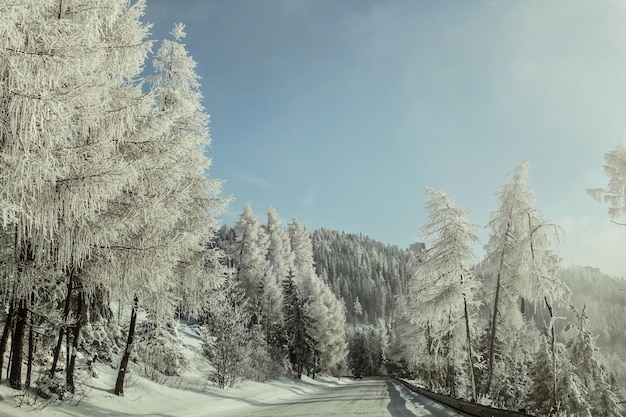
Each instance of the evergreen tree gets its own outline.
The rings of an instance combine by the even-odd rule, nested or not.
[[[316,343],[314,351],[314,366],[311,370],[313,377],[317,371],[329,371],[345,358],[346,353],[345,328],[345,317],[343,305],[336,297],[328,286],[317,276],[314,266],[312,244],[310,235],[306,229],[294,218],[288,229],[293,256],[294,270],[300,296],[307,300],[307,312],[310,319],[309,324],[314,326],[305,330]]]
[[[526,300],[540,300],[545,303],[551,317],[550,323],[552,343],[554,349],[554,336],[552,315],[553,302],[559,300],[566,289],[563,283],[555,276],[557,259],[552,250],[554,243],[558,241],[558,229],[547,222],[542,214],[533,207],[534,196],[528,184],[528,162],[524,161],[509,175],[511,182],[502,187],[497,194],[499,205],[497,210],[490,217],[489,226],[491,230],[489,241],[486,247],[487,255],[486,264],[495,277],[494,301],[492,310],[488,352],[488,364],[485,388],[486,394],[492,394],[491,385],[496,367],[495,344],[500,316],[507,320],[513,333],[519,333],[524,325],[523,317],[515,318],[515,309],[524,312]],[[515,340],[507,335],[506,339]],[[502,379],[505,375],[497,375]],[[517,302],[522,302],[518,308]]]
[[[212,380],[221,388],[232,387],[246,375],[248,365],[252,365],[247,361],[249,336],[246,326],[249,321],[249,312],[246,305],[247,301],[242,291],[231,283],[227,283],[219,292],[219,298],[210,304],[205,320],[207,329],[203,336],[204,342],[203,346],[204,354],[210,361],[214,370],[211,375]]]
[[[255,305],[261,296],[263,289],[264,281],[268,268],[268,262],[266,256],[268,249],[268,241],[266,233],[261,227],[257,219],[255,218],[250,205],[246,204],[234,227],[235,238],[230,247],[228,253],[236,266],[236,278],[245,290],[246,296],[252,300]]]
[[[209,118],[201,104],[202,96],[200,89],[199,78],[195,72],[196,63],[188,54],[182,41],[186,35],[182,24],[176,24],[171,32],[174,41],[165,40],[158,51],[154,63],[156,73],[152,80],[154,93],[157,99],[157,112],[154,118],[165,118],[170,127],[158,141],[167,147],[158,153],[169,179],[165,183],[165,199],[161,199],[162,204],[167,201],[174,220],[167,233],[167,238],[172,242],[175,253],[174,267],[180,301],[178,307],[183,314],[197,314],[203,307],[213,288],[219,286],[225,272],[221,267],[223,254],[219,248],[206,246],[214,238],[218,228],[218,216],[230,200],[220,196],[222,181],[211,177],[209,173],[211,162],[206,153],[211,144],[208,128]],[[149,174],[153,176],[160,166],[151,167]]]
[[[609,205],[609,217],[613,220],[626,213],[626,189],[625,185],[626,171],[626,144],[620,143],[611,151],[605,153],[605,161],[604,170],[609,179],[607,188],[602,188],[588,189],[587,193],[597,201],[601,201]]]
[[[298,287],[291,272],[290,271],[283,284],[284,306],[284,326],[282,332],[285,338],[289,361],[298,379],[300,379],[303,373],[315,367],[315,363],[314,359],[319,353],[315,348],[316,342],[308,332],[313,326],[312,318],[308,314],[308,300],[304,299],[301,295]]]
[[[264,284],[262,306],[265,333],[269,344],[278,348],[278,334],[283,325],[283,293],[282,289],[284,280],[293,268],[293,254],[291,250],[289,237],[286,230],[284,229],[274,208],[270,206],[267,212],[268,217],[266,231],[268,238],[268,248],[266,256],[268,263],[268,269]]]
[[[589,319],[586,312],[586,307],[585,305],[580,313],[575,310],[577,320],[574,325],[576,333],[567,343],[567,347],[574,367],[574,371],[587,392],[586,399],[590,406],[591,415],[601,415],[613,417],[617,417],[621,415],[622,407],[610,384],[606,369],[601,364],[598,360],[598,350],[595,340],[589,329]]]
[[[442,331],[432,333],[434,343],[443,348],[448,366],[446,371],[449,376],[446,380],[451,384],[448,388],[455,392],[455,366],[458,354],[454,349],[458,346],[465,346],[467,365],[465,369],[471,384],[469,393],[472,399],[476,399],[472,346],[473,342],[471,336],[474,325],[474,308],[477,304],[476,297],[477,283],[470,268],[470,263],[474,255],[470,245],[478,241],[475,233],[475,227],[468,222],[467,213],[456,207],[454,201],[442,191],[426,188],[424,194],[426,201],[426,208],[429,213],[429,222],[419,231],[425,243],[430,243],[430,248],[420,255],[413,263],[418,279],[412,280],[411,296],[417,316],[422,320],[438,326],[432,329]],[[461,344],[453,340],[457,334],[454,329],[459,325],[464,326],[465,342]]]
[[[137,312],[140,304],[154,316],[157,324],[165,318],[172,318],[177,309],[183,314],[197,314],[211,295],[211,291],[225,275],[221,261],[221,250],[207,246],[217,231],[217,216],[225,202],[217,196],[221,182],[206,177],[210,161],[204,153],[210,142],[208,131],[208,118],[200,104],[201,96],[193,61],[180,42],[185,35],[183,25],[176,25],[172,31],[173,41],[165,41],[157,53],[155,62],[156,76],[152,79],[153,91],[157,104],[153,117],[146,120],[152,126],[158,126],[154,136],[150,135],[135,143],[136,154],[127,153],[140,169],[141,180],[135,187],[129,188],[120,200],[116,201],[117,215],[124,220],[125,228],[113,246],[111,256],[118,260],[111,266],[123,285],[114,287],[126,300],[133,298],[127,346],[120,365],[115,391],[119,395],[123,394],[124,378],[130,355]],[[130,209],[132,215],[125,214]]]
[[[526,396],[526,409],[540,415],[572,415],[584,417],[591,417],[590,407],[586,399],[586,388],[579,379],[572,364],[567,356],[563,345],[559,343],[553,351],[550,330],[546,327],[540,343],[540,347],[535,356],[535,361],[530,369],[529,375],[531,383],[530,388]],[[553,355],[555,351],[557,367],[553,367]],[[553,381],[557,381],[556,387]]]
[[[0,54],[8,58],[0,61],[0,94],[3,113],[0,130],[3,144],[0,160],[3,235],[13,234],[17,266],[13,273],[14,285],[9,285],[17,319],[13,338],[14,356],[11,372],[11,386],[20,389],[25,313],[39,309],[33,303],[44,282],[39,278],[49,274],[65,273],[68,284],[66,300],[73,296],[73,280],[81,280],[79,300],[86,300],[85,295],[92,287],[80,270],[98,248],[109,245],[114,234],[101,219],[110,201],[136,180],[135,170],[122,156],[120,150],[129,139],[126,135],[144,115],[145,103],[134,81],[140,70],[149,46],[144,40],[148,28],[139,22],[145,3],[140,1],[131,6],[123,0],[109,2],[105,9],[97,0],[62,2],[52,9],[49,4],[27,0],[8,7],[0,19],[3,36]],[[67,367],[67,385],[73,390],[71,367]],[[66,313],[61,331],[61,337],[68,326]],[[73,333],[77,340],[80,321],[77,321]]]

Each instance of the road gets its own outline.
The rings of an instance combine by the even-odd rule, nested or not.
[[[350,417],[355,416],[387,417],[442,417],[459,416],[459,413],[422,396],[415,394],[402,385],[390,379],[384,378],[367,378],[332,388],[328,388],[312,394],[298,396],[288,400],[274,403],[252,405],[244,408],[223,413],[211,413],[211,417],[291,417],[333,416]]]

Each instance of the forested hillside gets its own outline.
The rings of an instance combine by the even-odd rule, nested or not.
[[[571,290],[571,295],[567,303],[578,308],[586,307],[590,320],[590,326],[592,333],[598,337],[597,342],[603,354],[608,355],[613,353],[618,354],[622,361],[626,361],[626,334],[624,330],[624,319],[626,315],[626,281],[620,277],[612,277],[603,273],[598,268],[590,267],[571,266],[560,269],[558,274]],[[569,322],[574,318],[574,314],[570,308],[562,308],[558,315],[565,316]]]
[[[327,280],[336,295],[343,300],[346,306],[346,315],[349,322],[355,323],[372,324],[381,319],[389,320],[392,315],[397,296],[406,292],[410,273],[408,269],[411,251],[376,241],[366,236],[325,229],[321,228],[312,233],[313,253],[317,274]]]

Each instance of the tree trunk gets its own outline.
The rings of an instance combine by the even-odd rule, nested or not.
[[[27,364],[27,371],[25,385],[26,389],[30,388],[31,384],[32,371],[32,367],[34,356],[36,352],[36,340],[34,336],[34,331],[32,321],[31,323],[29,333],[29,344]]]
[[[498,309],[498,305],[500,288],[500,273],[498,273],[496,285],[495,297],[494,306],[491,324],[489,343],[489,356],[488,373],[488,377],[485,389],[485,393],[489,394],[490,389],[492,381],[494,361],[495,352],[494,351],[495,347],[496,329]]]
[[[60,327],[58,336],[57,343],[53,352],[53,360],[52,365],[50,371],[50,378],[54,378],[56,371],[57,366],[63,340],[63,337],[65,333],[65,328],[68,319],[70,307],[71,296],[73,288],[73,276],[74,274],[73,269],[70,272],[69,278],[67,286],[67,293],[65,301],[64,310],[64,314],[63,319],[65,324]]]
[[[555,332],[553,318],[553,312],[552,307],[548,301],[549,300],[544,296],[544,301],[547,307],[549,313],[550,319],[550,344],[552,359],[553,373],[552,390],[553,409],[556,410],[558,405],[556,396],[557,390],[557,375],[556,362],[555,339]]]
[[[123,356],[121,362],[115,387],[115,395],[124,395],[124,380],[128,365],[130,357],[132,346],[134,339],[137,315],[138,303],[138,299],[136,296],[134,299],[133,307],[131,311],[131,317],[127,342],[126,348]]]
[[[446,351],[447,361],[446,365],[447,369],[447,384],[449,388],[450,392],[450,396],[456,398],[456,370],[455,366],[454,361],[451,360],[452,352],[452,332],[448,332],[446,339],[446,343],[447,353]],[[450,327],[452,323],[451,313],[451,309],[448,312],[448,323]]]
[[[34,325],[33,312],[30,312],[29,334],[28,341],[28,348],[27,369],[25,385],[26,389],[29,389],[31,385],[32,368],[35,351],[36,350],[34,332]],[[35,297],[34,293],[31,293],[31,305],[33,305],[35,301]]]
[[[77,320],[73,329],[73,339],[72,343],[70,361],[66,371],[66,387],[71,393],[75,393],[74,373],[76,361],[76,356],[79,343],[79,337],[83,322],[84,290],[79,290],[76,313]]]
[[[434,386],[433,382],[432,369],[434,365],[432,357],[433,356],[432,347],[433,340],[432,339],[430,329],[430,322],[427,322],[426,327],[427,348],[429,357],[430,357],[428,367],[428,384],[427,388],[432,391]]]
[[[9,308],[8,314],[0,341],[0,379],[1,377],[1,372],[3,368],[4,362],[4,358],[8,342],[9,336],[12,330],[15,314],[14,307],[12,302]]]
[[[468,370],[470,377],[472,390],[472,394],[471,401],[474,402],[476,401],[476,393],[475,376],[474,372],[472,351],[471,342],[470,328],[469,323],[469,317],[468,312],[467,301],[464,296],[464,315],[466,331],[466,336],[468,359]]]
[[[9,380],[11,364],[13,359],[13,347],[12,338],[11,341],[11,346],[9,352],[9,360],[7,364],[6,375],[7,382]],[[12,332],[11,334],[13,335],[15,324],[13,324],[11,331]]]
[[[70,333],[70,329],[66,327],[65,332],[65,345],[66,345],[65,349],[66,353],[66,358],[65,369],[67,372],[68,366],[69,368],[70,356],[71,347],[70,338],[71,334]]]
[[[505,250],[505,246],[503,246],[500,259],[500,263],[497,275],[496,287],[493,312],[491,324],[489,343],[489,354],[488,377],[484,393],[489,394],[492,381],[494,362],[495,351],[494,353],[497,322],[498,308],[499,296],[501,284],[501,278],[504,266]],[[505,234],[505,243],[511,226],[509,221]]]
[[[26,328],[28,313],[27,300],[22,298],[19,302],[15,327],[12,343],[12,359],[9,374],[9,383],[10,387],[21,391],[22,386],[21,382],[23,354],[25,327]]]

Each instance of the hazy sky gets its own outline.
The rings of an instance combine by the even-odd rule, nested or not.
[[[162,40],[177,21],[187,24],[187,48],[198,64],[206,111],[211,115],[212,159],[211,176],[227,180],[222,193],[236,198],[221,219],[232,226],[247,201],[264,224],[266,208],[272,204],[286,224],[294,215],[311,230],[322,227],[364,234],[383,242],[406,247],[417,240],[417,230],[426,222],[421,187],[443,188],[481,229],[479,236],[485,244],[489,231],[483,228],[497,204],[495,192],[508,181],[507,174],[524,159],[529,159],[531,184],[537,196],[536,207],[566,231],[559,253],[567,264],[591,265],[614,275],[626,275],[626,228],[608,222],[607,207],[588,198],[584,190],[608,184],[602,169],[605,154],[626,136],[626,2],[619,0],[507,1],[329,0],[148,0],[145,21],[153,23],[152,38]],[[483,257],[482,244],[475,255]]]

